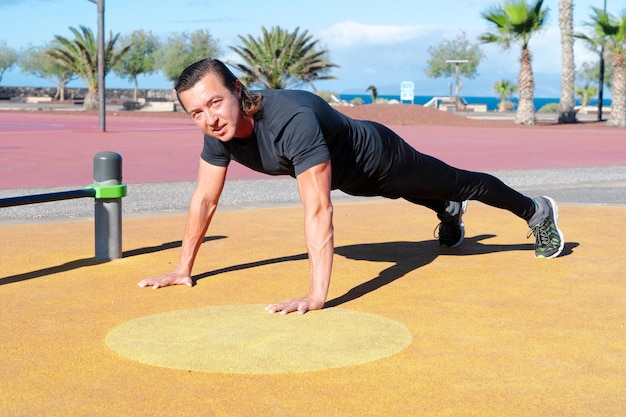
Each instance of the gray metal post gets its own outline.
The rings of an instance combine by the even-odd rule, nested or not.
[[[99,113],[99,125],[102,132],[106,132],[106,102],[105,98],[106,94],[105,79],[106,62],[105,61],[105,39],[104,16],[105,0],[98,0],[98,77],[98,91]]]
[[[104,27],[105,0],[88,0],[98,6],[98,23],[97,52],[98,92],[99,114],[99,120],[100,130],[105,133],[106,129],[106,102],[105,97],[106,93],[105,82],[105,71],[106,67],[105,58],[105,43],[104,38],[105,34]]]
[[[599,84],[598,87],[598,95],[597,118],[598,123],[603,120],[603,92],[605,69],[605,64],[604,55],[605,49],[604,42],[601,46],[600,55]],[[606,0],[604,0],[604,6],[603,10],[606,14],[606,8],[607,4]]]
[[[110,260],[122,258],[122,198],[96,198],[95,203],[95,255],[96,259]],[[118,153],[107,151],[96,153],[93,160],[94,166],[94,186],[101,186],[120,185],[122,180],[122,157]]]

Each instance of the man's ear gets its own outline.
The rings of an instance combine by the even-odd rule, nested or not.
[[[242,85],[239,79],[238,78],[235,82],[235,92],[236,96],[240,101],[242,97]]]

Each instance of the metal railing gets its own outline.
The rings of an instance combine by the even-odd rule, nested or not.
[[[57,192],[13,197],[0,199],[0,208],[7,207],[50,202],[89,197],[95,198],[95,212],[94,216],[95,228],[95,258],[103,260],[118,259],[122,257],[122,213],[121,199],[127,195],[127,187],[122,182],[122,156],[114,152],[104,151],[96,154],[93,159],[93,169],[94,183],[89,185],[84,189]]]

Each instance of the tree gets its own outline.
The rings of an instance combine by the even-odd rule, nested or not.
[[[133,82],[134,88],[134,101],[138,101],[138,75],[145,74],[152,74],[158,70],[157,65],[156,51],[159,49],[160,43],[158,38],[149,31],[140,30],[136,30],[128,36],[120,38],[120,43],[131,46],[129,50],[117,63],[112,70],[121,77]]]
[[[600,76],[600,64],[599,60],[593,62],[589,61],[582,63],[577,71],[576,78],[584,83],[598,83]],[[612,65],[605,68],[604,86],[610,89],[612,86],[612,80],[614,73],[614,69]],[[606,62],[613,62],[613,55],[608,51],[604,51],[604,58]]]
[[[612,67],[613,65],[612,90],[612,99],[611,112],[606,126],[622,127],[626,127],[626,70],[625,66],[626,60],[626,10],[622,11],[621,15],[617,16],[608,13],[598,8],[592,8],[591,21],[585,24],[591,28],[593,34],[590,36],[579,33],[576,36],[587,41],[591,46],[603,45],[607,51],[613,54]]]
[[[561,39],[561,56],[562,60],[561,75],[561,93],[558,112],[558,123],[573,123],[577,122],[575,107],[575,70],[574,53],[573,20],[573,0],[559,0],[559,20]]]
[[[498,111],[503,112],[507,111],[507,103],[512,95],[517,91],[517,85],[513,82],[509,80],[501,80],[494,83],[493,88],[496,93],[500,99],[500,102],[498,106]]]
[[[462,31],[457,37],[451,40],[445,39],[437,46],[428,46],[428,52],[431,58],[427,61],[425,73],[429,78],[436,78],[457,76],[457,65],[445,61],[456,60],[465,60],[469,62],[458,64],[458,75],[462,75],[469,79],[475,78],[477,74],[477,67],[485,56],[479,45],[470,43],[466,36],[465,32]],[[460,89],[462,88],[462,82],[459,77],[457,80],[457,87],[456,96],[458,97]]]
[[[588,83],[583,86],[575,85],[575,91],[576,95],[580,98],[581,102],[581,107],[587,106],[591,99],[593,97],[597,94],[598,90],[596,86]]]
[[[84,26],[80,26],[80,31],[73,27],[69,28],[76,38],[71,40],[59,35],[55,35],[55,39],[52,46],[46,50],[46,54],[68,70],[74,73],[86,84],[88,92],[84,102],[84,109],[89,110],[98,108],[98,55],[96,39],[91,29]],[[126,46],[117,52],[115,46],[120,33],[114,35],[111,33],[109,39],[105,44],[104,53],[105,62],[104,65],[106,74],[128,50],[130,46]]]
[[[37,47],[31,45],[21,53],[19,64],[23,72],[41,78],[51,81],[56,85],[56,91],[54,99],[65,100],[65,89],[68,83],[76,79],[76,75],[65,67],[47,55],[46,50],[51,46]]]
[[[216,41],[208,31],[204,30],[198,30],[191,33],[185,32],[171,35],[162,46],[160,53],[158,55],[158,65],[168,80],[174,83],[186,67],[202,59],[210,57],[216,58],[221,55],[221,51]]]
[[[528,46],[530,39],[544,28],[549,9],[543,7],[543,0],[536,0],[535,4],[530,5],[524,0],[508,0],[500,6],[491,6],[482,13],[482,17],[494,26],[495,31],[482,34],[479,39],[485,43],[494,43],[506,50],[510,49],[512,45],[516,44],[521,47],[520,66],[518,85],[519,89],[519,103],[515,123],[520,124],[536,124],[536,120],[534,102],[534,79],[532,67],[532,56]]]
[[[244,65],[230,61],[228,63],[243,73],[242,80],[247,85],[258,85],[268,89],[283,89],[307,84],[315,91],[313,81],[335,79],[336,77],[329,75],[331,68],[338,66],[329,61],[327,51],[317,47],[317,42],[306,30],[300,34],[297,27],[292,33],[279,27],[274,27],[269,31],[262,26],[262,36],[256,39],[249,35],[247,37],[239,36],[244,46],[237,47],[229,46],[244,62]]]
[[[372,99],[372,103],[375,104],[378,96],[377,89],[375,86],[371,85],[366,90],[366,91],[371,93]]]
[[[13,48],[9,47],[5,41],[0,41],[0,83],[2,80],[3,76],[6,71],[11,69],[18,61],[18,54]]]
[[[598,91],[599,73],[599,61],[594,62],[585,62],[581,64],[576,75],[576,79],[580,82],[575,87],[575,95],[580,98],[582,107],[587,106],[592,98],[597,95]],[[610,89],[610,81],[607,76],[604,84]],[[608,73],[608,71],[604,73]]]

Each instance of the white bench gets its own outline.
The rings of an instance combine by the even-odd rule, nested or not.
[[[52,97],[46,96],[42,97],[28,96],[23,98],[23,102],[26,103],[41,103],[52,102]]]
[[[157,101],[153,102],[147,101],[140,109],[140,111],[161,112],[172,112],[176,111],[176,103],[173,101]]]

